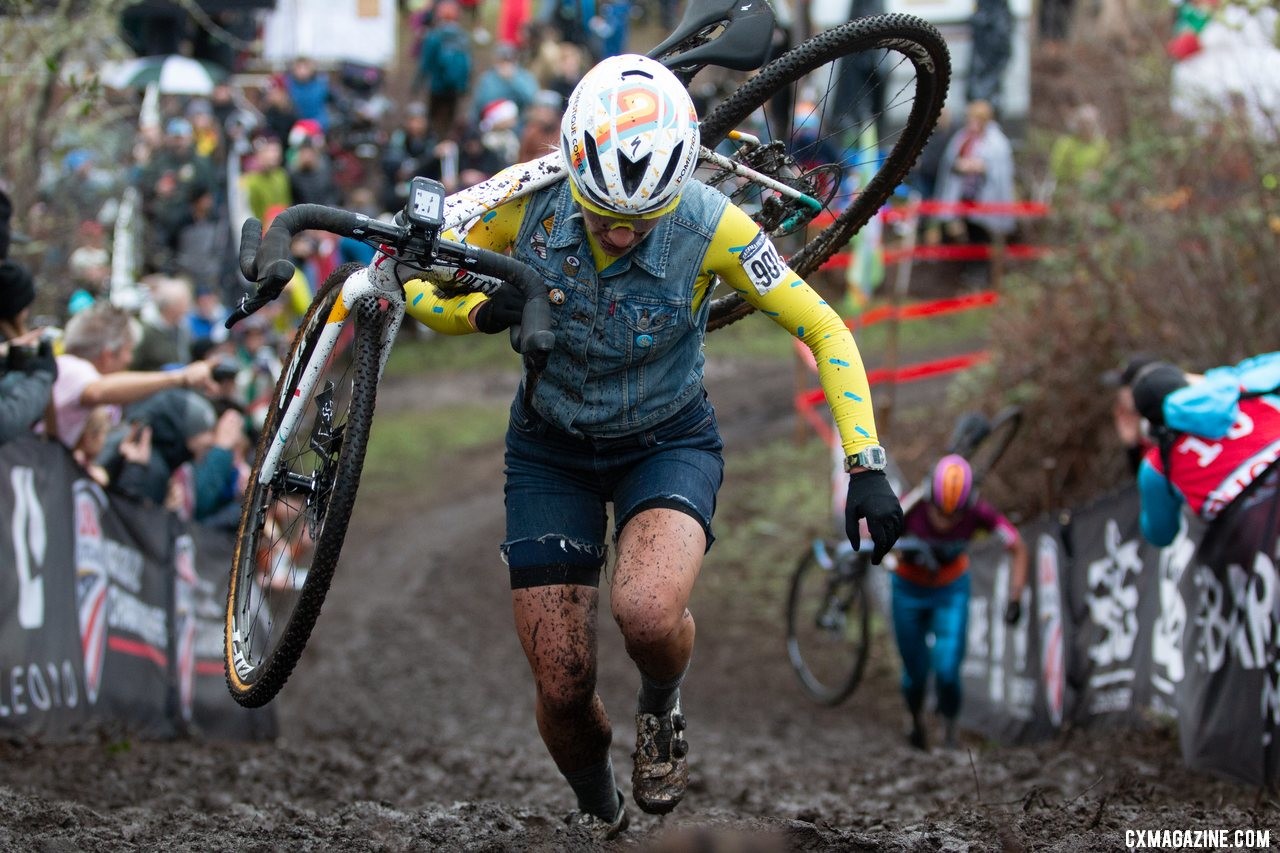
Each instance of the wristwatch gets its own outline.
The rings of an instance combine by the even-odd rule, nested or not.
[[[887,464],[887,455],[885,449],[879,445],[873,445],[863,449],[857,453],[846,456],[844,463],[844,468],[847,473],[858,466],[871,470],[881,471],[885,469]]]

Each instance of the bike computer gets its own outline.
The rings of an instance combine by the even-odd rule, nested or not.
[[[410,186],[409,200],[406,210],[407,217],[414,227],[431,231],[438,231],[443,223],[443,211],[445,194],[445,188],[440,182],[424,177],[413,177]]]

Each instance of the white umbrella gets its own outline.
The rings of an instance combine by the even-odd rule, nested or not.
[[[178,55],[144,57],[117,62],[104,63],[99,75],[104,85],[117,89],[132,88],[143,88],[154,83],[162,94],[207,95],[211,93],[216,83],[226,77],[226,70],[215,64]]]

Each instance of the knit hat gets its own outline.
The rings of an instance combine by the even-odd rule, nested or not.
[[[67,312],[71,317],[91,307],[96,302],[95,298],[91,293],[84,289],[77,289],[69,296],[67,307]]]
[[[152,427],[152,449],[158,453],[171,470],[191,458],[187,443],[194,436],[214,428],[216,421],[216,412],[211,402],[196,392],[183,389],[169,389],[157,393],[129,407],[125,412],[126,420],[136,420]]]
[[[479,123],[479,128],[482,133],[488,133],[504,123],[510,126],[515,122],[519,114],[519,108],[514,101],[507,99],[492,101],[483,108]]]
[[[1105,372],[1101,376],[1102,384],[1107,387],[1114,388],[1132,385],[1139,372],[1146,366],[1160,360],[1153,354],[1142,352],[1137,352],[1130,356],[1122,366]]]
[[[0,265],[0,318],[13,318],[34,301],[36,291],[34,279],[28,268],[15,261],[5,259]]]
[[[1155,361],[1140,369],[1132,385],[1132,390],[1135,407],[1139,413],[1151,423],[1157,425],[1164,425],[1163,402],[1169,394],[1189,384],[1185,373],[1174,364],[1163,361]]]
[[[287,142],[289,147],[296,148],[305,144],[321,148],[324,144],[324,135],[323,128],[317,120],[311,119],[299,119],[290,129]]]
[[[186,118],[176,117],[169,120],[166,126],[165,131],[166,135],[176,137],[189,137],[193,135],[193,129],[191,123]]]

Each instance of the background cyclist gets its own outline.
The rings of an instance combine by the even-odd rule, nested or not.
[[[1006,621],[1012,624],[1019,620],[1028,564],[1028,551],[1016,527],[991,504],[977,495],[969,462],[959,455],[949,454],[937,462],[914,502],[908,496],[904,535],[898,547],[899,560],[891,579],[893,628],[903,665],[901,687],[910,715],[909,743],[921,749],[929,748],[923,709],[929,674],[934,673],[938,714],[944,719],[946,745],[956,745],[955,723],[961,706],[961,668],[965,651],[970,586],[968,549],[975,536],[984,531],[994,533],[1004,542],[1012,561]]]
[[[901,508],[884,475],[865,372],[851,335],[837,314],[783,262],[768,237],[722,194],[693,179],[699,148],[697,117],[686,90],[666,68],[643,56],[625,55],[605,60],[586,74],[573,91],[561,122],[561,148],[571,179],[501,206],[470,227],[467,242],[510,253],[535,268],[550,284],[556,346],[537,384],[518,392],[511,408],[506,455],[506,537],[501,549],[510,571],[515,625],[536,683],[536,718],[543,741],[577,797],[576,820],[604,839],[626,827],[626,812],[609,757],[611,724],[596,690],[598,584],[607,556],[606,504],[613,504],[615,558],[610,609],[640,674],[632,780],[633,799],[645,812],[667,813],[684,797],[689,774],[680,688],[692,656],[695,628],[687,603],[712,537],[711,523],[723,468],[719,430],[703,386],[703,345],[713,282],[719,278],[813,349],[851,470],[845,527],[856,546],[859,518],[866,519],[877,563],[901,531]],[[506,287],[485,295],[449,296],[447,284],[409,283],[410,314],[443,333],[499,332],[520,321],[520,302]]]

